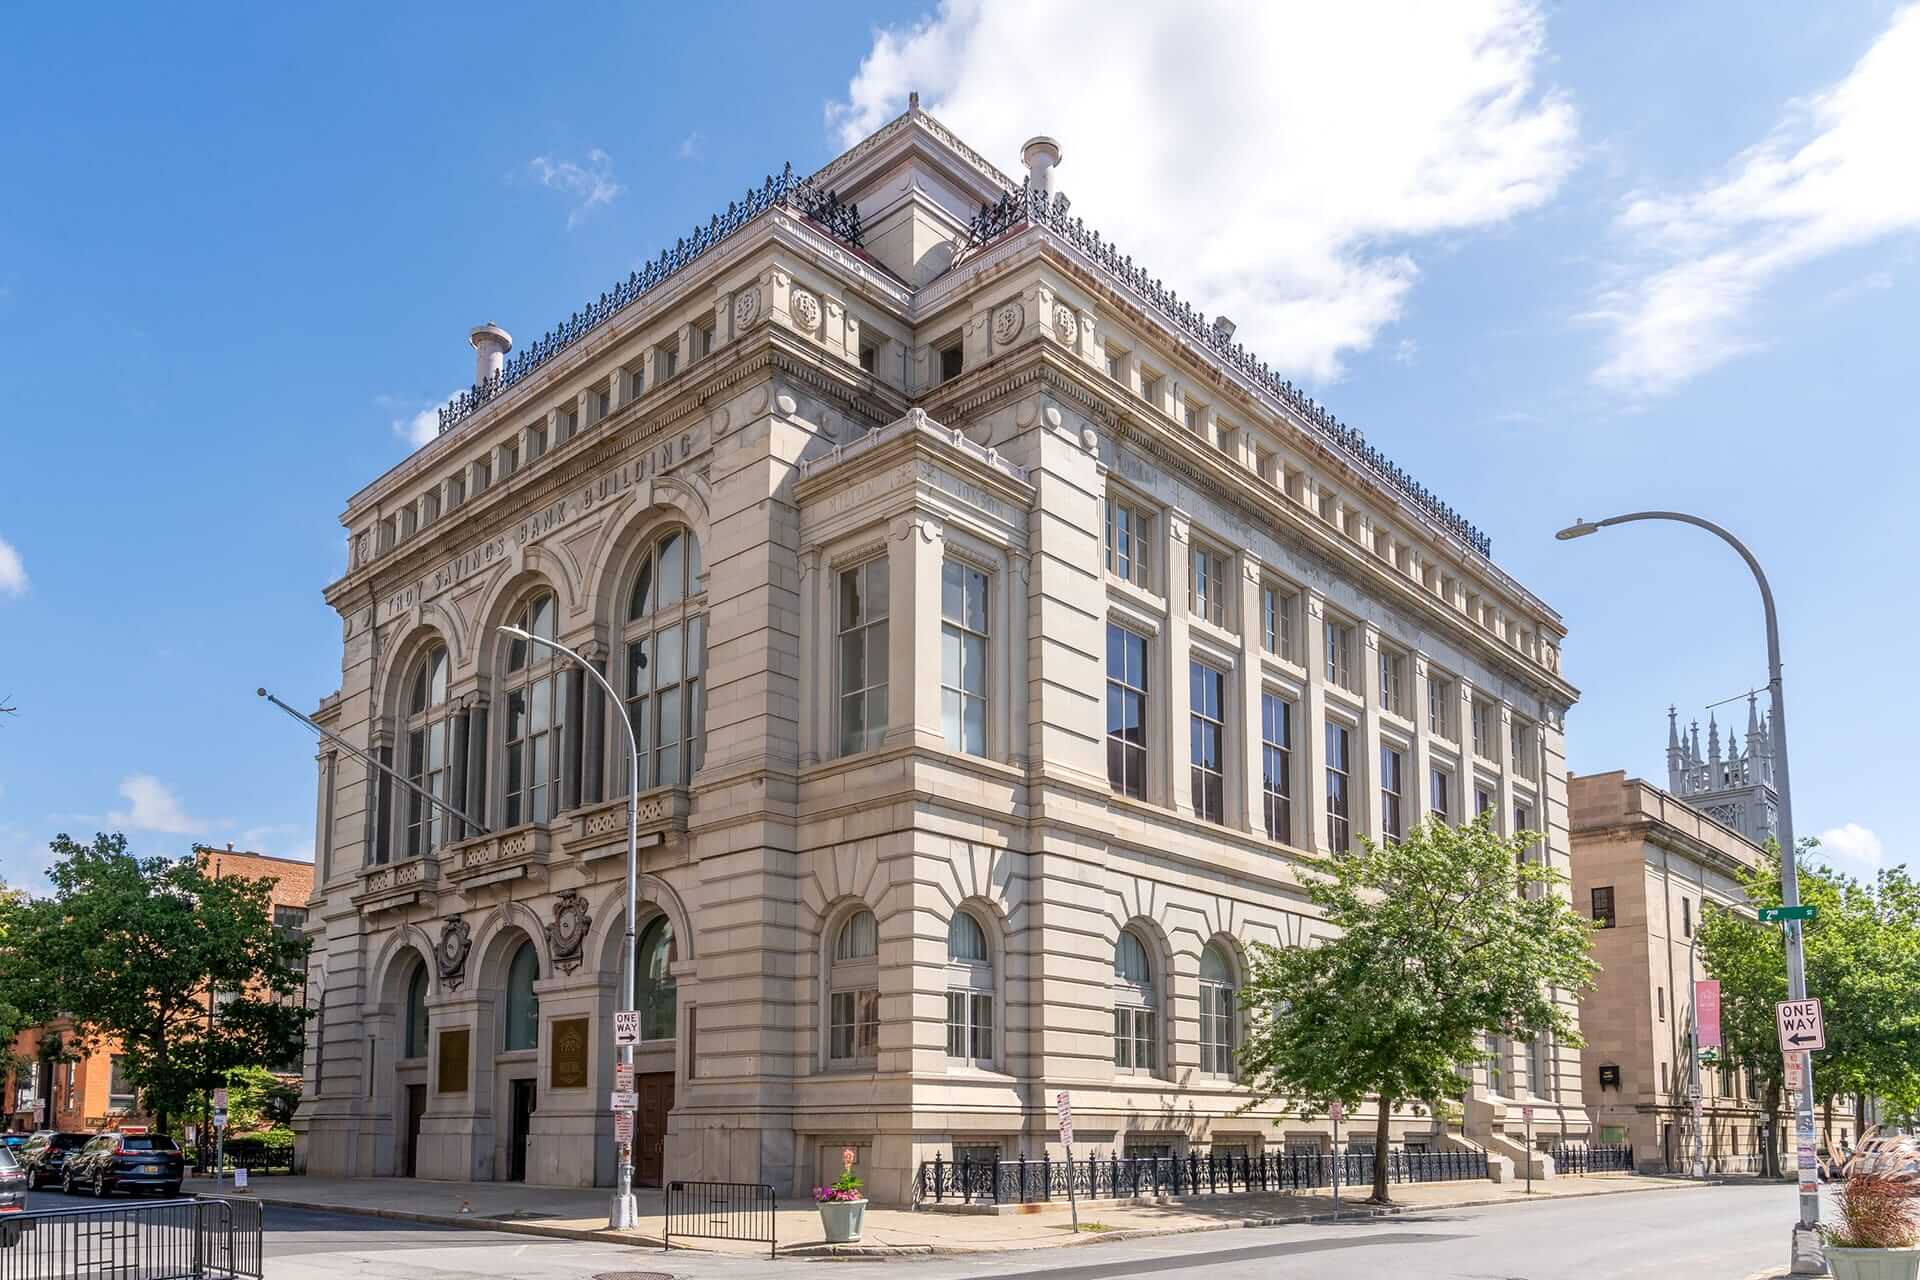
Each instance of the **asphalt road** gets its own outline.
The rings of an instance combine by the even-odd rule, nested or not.
[[[1029,1252],[946,1258],[907,1258],[882,1266],[897,1280],[1117,1280],[1205,1273],[1207,1280],[1290,1280],[1339,1274],[1443,1280],[1613,1280],[1660,1275],[1702,1280],[1740,1280],[1784,1263],[1795,1198],[1792,1186],[1732,1186],[1641,1193],[1419,1214],[1357,1223],[1231,1230]],[[875,1276],[873,1261],[818,1261],[648,1250],[269,1207],[265,1243],[268,1280],[394,1280],[492,1278],[586,1280],[605,1272],[664,1272],[678,1280]],[[35,1209],[98,1204],[90,1198],[41,1192],[31,1198]]]

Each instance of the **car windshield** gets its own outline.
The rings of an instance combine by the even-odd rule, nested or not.
[[[82,1147],[91,1141],[91,1136],[82,1134],[70,1134],[62,1133],[52,1137],[49,1145],[62,1150],[70,1150]]]
[[[172,1138],[153,1135],[126,1135],[121,1138],[121,1149],[125,1151],[148,1151],[171,1152],[177,1150]]]
[[[0,1144],[0,1172],[14,1171],[19,1167],[11,1148]]]

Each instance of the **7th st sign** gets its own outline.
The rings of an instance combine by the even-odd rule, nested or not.
[[[1777,1006],[1777,1025],[1782,1050],[1786,1052],[1823,1050],[1825,1046],[1822,1002],[1817,998],[1782,1001]]]

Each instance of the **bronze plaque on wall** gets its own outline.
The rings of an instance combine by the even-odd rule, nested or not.
[[[468,1092],[470,1029],[466,1028],[443,1029],[439,1034],[439,1048],[437,1088],[441,1094],[463,1094]]]
[[[590,1019],[582,1017],[556,1020],[551,1024],[552,1045],[550,1088],[587,1088],[589,1084],[589,1065]]]

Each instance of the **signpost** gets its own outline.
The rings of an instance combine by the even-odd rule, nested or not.
[[[1077,1194],[1074,1175],[1072,1146],[1073,1142],[1073,1129],[1070,1094],[1067,1090],[1056,1093],[1056,1113],[1060,1140],[1064,1148],[1073,1232],[1077,1235],[1079,1228],[1077,1209]]]
[[[1532,1169],[1534,1158],[1533,1129],[1534,1108],[1530,1105],[1522,1106],[1522,1116],[1525,1124],[1526,1144],[1526,1175],[1527,1179],[1526,1194],[1530,1196],[1532,1192]]]
[[[1331,1182],[1333,1201],[1333,1215],[1336,1222],[1340,1216],[1340,1179],[1342,1162],[1340,1152],[1339,1127],[1344,1117],[1344,1104],[1336,1099],[1329,1104],[1329,1115],[1332,1125],[1333,1165]]]
[[[637,1046],[640,1042],[640,1016],[638,1010],[621,1010],[614,1013],[614,1043],[616,1047],[626,1047]]]
[[[1811,1053],[1825,1048],[1823,1007],[1818,997],[1780,1001],[1776,1008],[1776,1023],[1782,1050],[1786,1060],[1788,1088],[1799,1091],[1796,1107],[1796,1160],[1799,1191],[1804,1196],[1818,1196],[1818,1170],[1811,1100],[1807,1093],[1811,1069]]]
[[[1764,907],[1758,909],[1757,916],[1760,923],[1783,923],[1791,921],[1814,921],[1817,917],[1817,906],[1812,904]]]
[[[213,1113],[212,1122],[215,1132],[215,1171],[217,1184],[224,1181],[224,1137],[228,1122],[227,1108],[228,1104],[228,1090],[223,1087],[214,1089],[212,1096]],[[236,1178],[236,1187],[245,1186],[243,1179]]]

